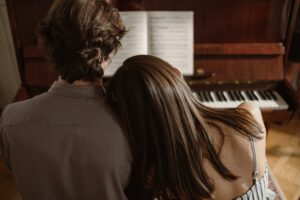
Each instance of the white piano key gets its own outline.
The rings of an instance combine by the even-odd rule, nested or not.
[[[248,97],[246,94],[246,91],[242,90],[244,91],[241,91],[241,94],[245,99],[244,103],[245,102],[251,102],[255,104],[255,105],[259,107],[258,103],[259,105],[259,102],[255,100],[252,100],[249,98]]]
[[[216,91],[210,91],[209,93],[212,97],[213,101],[205,101],[201,101],[198,94],[194,92],[193,94],[197,96],[199,100],[203,105],[214,108],[234,108],[238,106],[242,103],[246,101],[252,102],[256,105],[261,109],[285,110],[289,107],[288,105],[278,92],[274,91],[269,91],[275,96],[276,96],[277,100],[265,100],[259,95],[257,89],[252,92],[257,96],[258,100],[253,99],[252,101],[246,94],[246,91],[242,90],[240,93],[245,99],[245,101],[236,100],[232,101],[228,92],[229,91],[221,91],[224,96],[225,96],[226,100],[227,101],[222,101],[218,100],[217,96]]]
[[[259,99],[260,105],[259,107],[263,109],[274,109],[279,107],[276,101],[272,100],[267,100],[261,99],[263,98],[259,95],[258,91],[255,90],[254,92]]]
[[[223,108],[222,103],[222,102],[218,100],[217,95],[216,96],[215,92],[211,91],[210,93],[213,99],[212,107],[221,108]]]
[[[261,108],[265,108],[263,109],[269,108],[268,102],[261,97],[258,92],[259,91],[254,90],[256,91],[253,91],[256,96],[258,97],[259,101],[258,101],[260,109]]]
[[[276,103],[277,101],[278,106],[277,110],[285,110],[289,108],[289,106],[286,102],[279,94],[277,91],[272,91],[273,93],[277,98]]]
[[[271,99],[268,98],[268,95],[264,94],[266,95],[268,99],[266,101],[268,102],[269,108],[276,109],[280,106],[279,105],[275,100]]]
[[[227,106],[227,108],[234,108],[238,106],[239,104],[238,105],[237,101],[232,101],[228,93],[228,91],[224,91],[223,93],[227,100],[226,104]]]
[[[243,91],[241,92],[244,97],[246,100],[247,101],[254,103],[256,106],[261,107],[262,105],[260,101],[259,100],[251,99],[250,99],[246,93],[246,91]]]

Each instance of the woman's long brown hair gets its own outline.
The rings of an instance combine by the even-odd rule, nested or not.
[[[210,198],[214,188],[209,176],[204,169],[203,162],[204,158],[208,159],[219,174],[224,178],[231,181],[237,178],[221,161],[210,137],[207,127],[208,123],[221,122],[247,136],[251,135],[259,139],[260,127],[244,109],[214,109],[203,106],[194,95],[185,81],[170,64],[156,57],[147,55],[141,55],[128,58],[119,69],[109,83],[107,90],[108,99],[111,105],[119,115],[127,132],[129,141],[133,155],[133,163],[130,183],[127,190],[129,199],[152,199],[156,197],[160,199],[169,199],[192,200]]]

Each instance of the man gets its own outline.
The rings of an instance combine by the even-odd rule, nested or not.
[[[105,0],[56,0],[52,5],[47,15],[39,27],[39,44],[45,50],[55,69],[61,77],[55,82],[47,92],[28,100],[8,105],[3,111],[0,123],[0,158],[15,175],[20,193],[24,200],[66,200],[70,199],[91,200],[95,199],[110,200],[119,200],[126,199],[124,191],[128,182],[131,166],[131,153],[125,136],[112,112],[106,104],[104,93],[99,84],[104,70],[107,65],[110,55],[117,51],[120,45],[120,40],[125,32],[125,28],[116,9]]]

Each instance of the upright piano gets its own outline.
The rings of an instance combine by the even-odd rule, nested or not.
[[[194,75],[185,77],[188,83],[203,104],[213,107],[234,107],[244,101],[252,101],[261,108],[265,122],[283,122],[290,119],[297,107],[298,103],[296,92],[285,78],[285,69],[296,18],[299,8],[299,0],[184,0],[112,0],[119,10],[124,11],[144,10],[175,11],[194,11]],[[37,47],[37,41],[35,32],[37,24],[45,15],[52,1],[48,0],[39,1],[35,0],[7,0],[8,12],[23,85],[16,99],[22,99],[30,97],[45,91],[57,77],[50,64],[45,58],[44,52]]]

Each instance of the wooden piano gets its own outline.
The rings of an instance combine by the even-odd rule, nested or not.
[[[125,0],[113,0],[119,10],[166,10],[194,11],[194,43],[195,64],[194,76],[185,77],[189,84],[205,105],[216,107],[232,107],[245,100],[252,101],[259,105],[262,111],[265,122],[282,122],[290,119],[297,107],[297,96],[289,83],[285,80],[284,71],[287,61],[287,57],[291,43],[291,37],[294,29],[296,17],[299,7],[299,0],[189,0]],[[20,99],[30,97],[46,90],[57,77],[51,66],[46,60],[43,53],[36,45],[36,36],[35,32],[38,21],[44,17],[52,1],[46,0],[41,1],[35,0],[7,0],[9,15],[23,86],[17,98]]]

